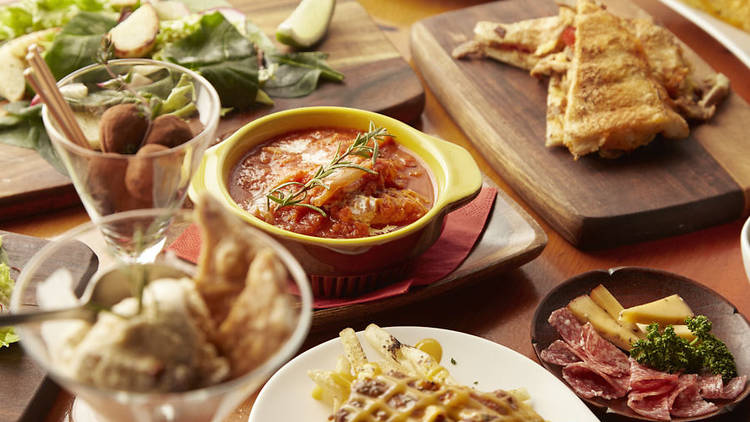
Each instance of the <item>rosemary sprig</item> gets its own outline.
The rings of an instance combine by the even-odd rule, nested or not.
[[[309,208],[319,213],[324,217],[328,217],[326,212],[321,208],[306,202],[309,191],[315,187],[320,186],[327,190],[331,188],[322,180],[339,169],[346,168],[354,168],[372,174],[378,174],[373,170],[346,160],[347,157],[358,156],[370,159],[374,167],[379,151],[379,140],[386,136],[391,136],[385,128],[377,128],[374,123],[370,121],[368,133],[359,133],[350,146],[342,153],[340,143],[334,156],[328,164],[319,166],[312,177],[305,183],[293,181],[283,183],[275,187],[266,195],[267,201],[267,208],[271,211],[271,202],[277,203],[277,207],[274,211],[287,206],[300,206]],[[284,192],[287,187],[298,187],[290,192]],[[373,139],[372,146],[367,143]]]
[[[110,76],[111,78],[119,83],[122,90],[126,91],[132,95],[145,114],[149,119],[149,121],[153,119],[153,111],[148,100],[129,85],[121,75],[115,73],[110,67],[109,62],[114,57],[114,48],[113,44],[108,36],[103,36],[101,43],[96,55],[96,62],[102,66]]]

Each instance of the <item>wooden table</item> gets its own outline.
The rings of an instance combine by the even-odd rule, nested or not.
[[[415,126],[426,132],[457,143],[471,150],[482,170],[538,220],[549,236],[548,245],[540,257],[518,269],[507,273],[490,275],[482,282],[457,292],[386,314],[367,315],[367,320],[351,320],[335,326],[317,328],[308,338],[305,349],[335,336],[344,324],[361,330],[370,320],[383,326],[396,325],[419,325],[439,327],[471,333],[505,345],[536,360],[530,341],[530,323],[534,310],[541,299],[553,286],[574,275],[590,270],[630,265],[650,267],[676,272],[705,284],[733,302],[742,314],[750,317],[750,286],[742,265],[739,238],[742,220],[682,236],[597,252],[583,252],[574,248],[557,234],[527,206],[487,164],[427,89],[427,101],[423,115]],[[717,70],[728,76],[739,95],[750,101],[750,70],[707,34],[658,2],[650,0],[634,0],[690,46]],[[418,20],[434,14],[479,3],[475,0],[360,0],[403,56],[409,58],[409,26]],[[81,207],[29,219],[2,223],[0,229],[42,237],[52,237],[89,219]],[[48,421],[65,421],[72,397],[63,392],[49,413]],[[252,405],[252,397],[230,417],[229,421],[245,421]],[[733,417],[750,416],[749,406],[745,405]]]

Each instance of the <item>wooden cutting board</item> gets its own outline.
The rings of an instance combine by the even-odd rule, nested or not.
[[[739,218],[746,208],[743,192],[750,192],[750,139],[746,134],[746,125],[750,118],[750,106],[733,92],[708,124],[692,126],[690,138],[679,141],[657,140],[627,156],[614,160],[588,156],[575,161],[565,148],[545,148],[546,84],[529,76],[527,71],[490,60],[453,60],[450,54],[454,47],[472,37],[474,24],[480,20],[511,22],[537,17],[556,15],[558,9],[552,0],[507,0],[464,9],[425,19],[412,26],[411,41],[412,55],[430,88],[486,159],[515,190],[567,240],[583,249],[603,248],[683,233]],[[627,0],[604,0],[610,10],[621,16],[635,17],[646,13]],[[711,68],[684,45],[687,55],[700,75],[709,72]]]
[[[36,421],[43,420],[49,410],[49,404],[55,400],[60,389],[21,347],[18,342],[7,348],[0,349],[0,401],[0,421]],[[7,252],[11,268],[11,277],[18,279],[19,269],[23,268],[32,256],[38,252],[47,242],[47,240],[1,231],[3,247]],[[66,263],[78,263],[82,274],[95,271],[98,261],[87,246],[80,243],[80,247],[73,247],[55,256]],[[39,273],[41,277],[46,277],[59,267],[49,260],[50,264],[43,267]]]
[[[307,97],[288,99],[275,99],[274,107],[261,107],[247,111],[233,113],[223,119],[219,127],[218,135],[223,138],[249,121],[266,114],[292,108],[317,105],[333,105],[359,108],[383,113],[403,121],[415,121],[424,108],[424,91],[418,77],[372,20],[363,7],[353,0],[338,1],[327,37],[316,49],[329,54],[328,64],[346,75],[343,84],[323,82],[320,88]],[[14,218],[72,205],[80,201],[68,178],[59,174],[33,151],[0,144],[0,220]],[[273,35],[277,25],[287,17],[298,3],[298,0],[231,0],[234,5],[267,34]]]

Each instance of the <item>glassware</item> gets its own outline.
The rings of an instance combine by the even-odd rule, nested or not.
[[[128,78],[143,100],[148,100],[150,108],[167,106],[157,105],[156,97],[166,98],[172,86],[183,80],[193,82],[195,111],[191,106],[180,112],[187,117],[186,109],[194,112],[188,121],[195,136],[180,145],[158,151],[124,154],[84,148],[65,138],[52,119],[46,106],[41,110],[44,124],[57,153],[61,158],[90,218],[101,227],[125,259],[147,263],[163,246],[162,232],[168,223],[168,214],[162,220],[130,222],[135,225],[113,224],[105,225],[100,222],[104,216],[133,209],[154,208],[178,209],[182,206],[190,181],[206,148],[214,142],[221,106],[217,93],[210,83],[196,73],[174,64],[145,59],[110,60],[109,68],[113,73]],[[100,120],[105,110],[122,102],[115,93],[124,92],[121,84],[117,83],[102,64],[94,64],[76,71],[60,80],[58,84],[74,110],[88,138],[99,140]],[[117,130],[127,131],[129,125],[123,124]],[[137,232],[141,238],[134,238]]]
[[[296,325],[291,333],[276,351],[259,366],[244,375],[213,386],[177,393],[139,393],[98,388],[67,376],[53,359],[56,354],[64,353],[63,348],[50,348],[50,332],[62,332],[71,320],[27,324],[17,327],[24,348],[58,384],[77,396],[72,411],[76,420],[117,421],[221,421],[257,389],[279,367],[293,356],[305,338],[310,326],[312,296],[305,273],[292,255],[278,243],[267,235],[250,227],[259,243],[272,249],[286,268],[289,276],[289,293],[296,316]],[[75,294],[80,297],[88,284],[113,270],[141,264],[124,263],[96,224],[90,222],[73,229],[44,247],[29,261],[20,274],[11,301],[11,312],[30,311],[36,309],[38,288],[50,275],[62,268],[68,269],[74,280],[80,280],[75,287]],[[100,224],[120,224],[147,219],[155,220],[171,214],[171,223],[162,231],[168,245],[180,237],[194,223],[191,210],[149,209],[124,212],[101,218]],[[168,247],[157,255],[152,265],[166,266],[187,273],[192,273],[195,266],[178,258]],[[94,413],[93,418],[83,417],[88,409]]]

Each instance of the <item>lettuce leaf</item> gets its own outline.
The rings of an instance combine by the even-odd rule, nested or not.
[[[0,236],[0,259],[6,262],[0,262],[0,311],[7,309],[10,301],[10,297],[14,286],[14,282],[10,275],[10,268],[7,263],[7,256],[2,246],[2,239]],[[6,347],[20,339],[12,327],[0,327],[0,347]]]
[[[246,108],[254,103],[259,88],[257,54],[253,43],[239,32],[236,27],[226,20],[220,12],[203,15],[198,29],[186,37],[166,46],[162,53],[164,59],[194,70],[203,75],[215,88],[224,107]]]
[[[54,76],[58,80],[64,76],[78,69],[95,62],[96,55],[101,44],[103,35],[116,25],[117,21],[106,14],[90,12],[81,12],[73,17],[62,29],[45,55],[45,59]]]
[[[40,155],[44,159],[63,175],[67,175],[67,171],[53,147],[41,120],[41,105],[30,106],[28,101],[20,101],[4,105],[7,115],[0,117],[0,143],[36,150]]]
[[[12,4],[0,7],[0,42],[5,40],[14,38],[27,33],[44,29],[63,26],[74,16],[82,11],[97,12],[106,12],[115,17],[116,13],[107,0],[22,0]]]

